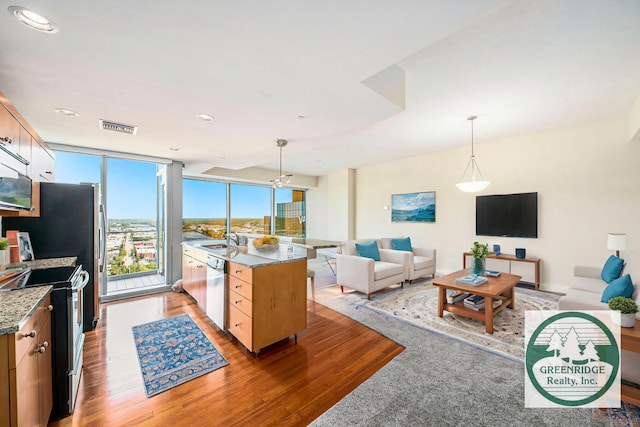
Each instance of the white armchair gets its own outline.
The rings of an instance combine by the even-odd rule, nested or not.
[[[367,243],[375,239],[360,239],[362,240],[342,242],[342,253],[336,255],[337,282],[343,291],[344,286],[357,290],[366,294],[369,300],[372,293],[398,283],[403,284],[405,275],[404,267],[411,253],[384,249],[379,249],[380,261],[375,261],[370,258],[359,256],[355,248],[355,243]]]
[[[417,248],[412,246],[412,251],[403,251],[410,254],[405,265],[405,279],[410,283],[414,280],[430,275],[435,279],[436,265],[436,249]],[[382,248],[392,250],[391,238],[381,238],[380,243]]]

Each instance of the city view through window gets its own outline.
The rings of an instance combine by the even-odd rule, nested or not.
[[[306,226],[304,191],[289,189],[276,189],[275,193],[276,211],[276,229],[271,231],[271,188],[265,186],[234,184],[230,184],[231,201],[230,206],[230,229],[232,233],[269,234],[288,236],[305,236]],[[226,183],[183,179],[183,240],[190,240],[206,238],[222,239],[227,227],[226,204],[227,206]]]

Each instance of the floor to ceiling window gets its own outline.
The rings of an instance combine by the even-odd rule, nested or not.
[[[56,182],[79,183],[89,182],[99,183],[102,190],[102,201],[106,215],[106,271],[107,277],[100,292],[103,301],[148,291],[151,288],[165,286],[164,272],[163,233],[164,216],[160,176],[165,165],[151,162],[124,159],[105,156],[73,153],[62,151],[56,151]]]
[[[190,240],[206,238],[222,239],[227,227],[227,187],[226,183],[191,179],[183,179],[183,240]]]
[[[267,234],[271,233],[271,188],[266,186],[235,184],[230,184],[230,231],[233,233],[242,233]]]
[[[284,236],[306,237],[306,191],[298,189],[276,188],[265,185],[254,185],[205,180],[190,178],[183,178],[183,240],[207,239],[205,238],[222,239],[225,232],[252,234],[274,234]]]
[[[275,235],[292,236],[302,237],[306,236],[306,214],[305,191],[293,189],[276,188],[275,191],[276,212],[275,221]]]

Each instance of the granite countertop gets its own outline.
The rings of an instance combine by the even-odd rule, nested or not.
[[[256,268],[306,259],[306,255],[288,251],[287,245],[280,245],[272,251],[261,251],[257,249],[251,244],[247,246],[232,246],[224,248],[209,248],[206,246],[215,245],[226,244],[225,240],[202,239],[183,242],[183,245],[192,247],[204,251],[208,254],[251,268]]]
[[[37,307],[52,290],[54,286],[39,286],[31,288],[20,289],[9,291],[0,291],[0,335],[13,334],[17,332],[25,324],[27,320],[34,312]]]
[[[68,257],[54,258],[34,260],[32,261],[16,262],[0,267],[0,270],[3,270],[11,268],[17,268],[21,267],[35,269],[40,269],[56,267],[75,266],[77,261],[77,257],[73,256],[74,257]]]

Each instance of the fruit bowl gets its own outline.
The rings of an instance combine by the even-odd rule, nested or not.
[[[272,252],[277,250],[279,246],[279,244],[275,243],[277,244],[264,244],[260,246],[254,246],[255,249],[261,252]]]

